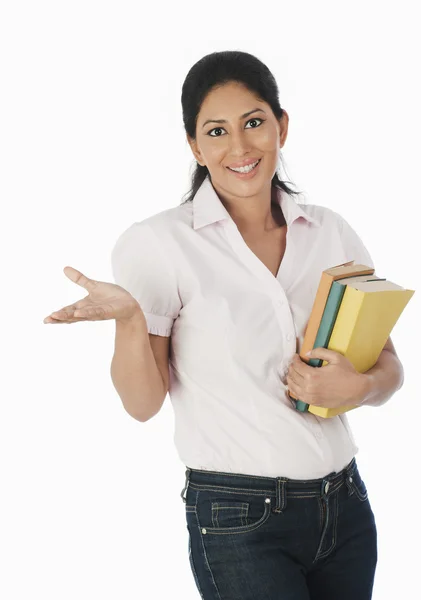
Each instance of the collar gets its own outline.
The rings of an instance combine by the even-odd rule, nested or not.
[[[221,201],[207,175],[205,179],[196,193],[193,199],[193,227],[195,230],[207,225],[223,220],[232,220],[232,218]],[[320,226],[320,222],[306,213],[294,199],[280,188],[276,188],[276,194],[277,200],[282,210],[287,226],[289,226],[298,219],[302,218],[316,226]]]

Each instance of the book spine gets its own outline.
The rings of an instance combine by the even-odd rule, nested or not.
[[[309,404],[304,402],[300,400],[294,400],[295,402],[295,409],[298,411],[303,412],[307,412],[309,407]]]

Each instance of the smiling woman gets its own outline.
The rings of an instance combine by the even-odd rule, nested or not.
[[[206,94],[201,95],[202,90],[196,91],[196,97],[200,105],[200,113],[192,118],[189,114],[191,87],[196,78],[194,70],[207,68],[206,64],[200,61],[191,70],[184,83],[182,97],[187,138],[198,165],[194,175],[192,192],[186,202],[191,201],[204,179],[208,175],[221,201],[243,234],[262,233],[276,226],[276,218],[273,213],[274,208],[271,204],[271,187],[276,186],[291,195],[296,193],[278,178],[277,169],[281,156],[280,151],[287,137],[289,116],[279,104],[276,87],[268,85],[265,91],[266,100],[256,92],[255,82],[228,79],[223,86],[216,82],[215,78],[224,79],[225,73],[206,73]],[[218,67],[223,71],[222,60]]]
[[[231,209],[230,214],[238,226],[243,221],[243,229],[261,229],[269,223],[273,222],[266,202],[262,203],[262,192],[256,192],[257,188],[266,187],[264,195],[266,201],[270,193],[270,188],[275,186],[291,196],[301,193],[292,189],[280,177],[280,163],[285,167],[281,150],[286,140],[289,116],[280,105],[278,87],[269,68],[255,57],[245,52],[226,51],[212,54],[204,57],[191,68],[183,84],[181,101],[187,140],[197,161],[192,178],[192,187],[184,202],[191,202],[206,177],[210,179],[223,204]],[[250,173],[236,173],[229,169],[249,165],[257,160],[262,162]],[[233,195],[244,199],[244,209],[248,211],[249,218],[245,219],[244,212],[238,213],[239,205],[233,201]]]
[[[145,407],[137,412],[145,422],[158,412],[167,389],[174,408],[176,448],[187,472],[181,496],[185,503],[191,568],[202,599],[273,600],[283,596],[297,600],[368,600],[371,596],[377,560],[377,530],[366,487],[355,461],[357,450],[346,415],[318,420],[313,414],[297,412],[287,393],[287,375],[308,321],[322,271],[352,260],[372,267],[372,259],[360,238],[339,214],[320,205],[296,203],[293,196],[298,193],[281,180],[277,170],[288,132],[289,116],[279,103],[277,83],[269,70],[258,58],[244,52],[228,51],[209,54],[192,66],[183,84],[181,99],[186,138],[196,162],[190,194],[179,206],[148,217],[144,222],[134,224],[119,237],[112,255],[115,282],[134,297],[143,311],[148,334],[171,339],[168,344],[140,342],[136,327],[119,335],[119,382],[127,386],[134,373],[142,369],[141,392],[132,395],[138,403],[145,397]],[[391,396],[399,379],[384,375],[384,369],[396,369],[400,361],[383,360],[374,379]],[[344,368],[332,378],[331,397],[352,380]],[[136,369],[131,362],[137,339]],[[162,377],[151,361],[151,348]]]
[[[376,527],[366,489],[355,462],[356,452],[346,415],[315,424],[310,414],[299,415],[284,398],[272,414],[269,396],[259,395],[270,388],[272,359],[279,364],[277,385],[282,385],[311,309],[316,285],[323,268],[353,259],[371,265],[371,258],[358,236],[341,216],[323,207],[297,205],[292,199],[297,193],[282,180],[279,170],[290,118],[280,104],[277,83],[266,65],[252,54],[230,51],[209,54],[192,66],[184,82],[181,97],[186,138],[196,161],[190,192],[180,207],[188,209],[195,235],[190,245],[186,231],[186,249],[195,268],[194,293],[188,294],[185,280],[179,284],[184,291],[183,308],[172,330],[176,378],[182,378],[181,355],[186,369],[200,375],[200,385],[191,401],[191,410],[201,418],[184,431],[196,431],[189,451],[184,445],[180,455],[187,467],[183,497],[189,534],[189,557],[195,581],[203,598],[259,599],[263,588],[267,600],[286,594],[298,600],[335,598],[368,600],[371,596],[377,557]],[[266,296],[276,309],[273,314],[264,309],[262,298]],[[216,305],[224,307],[216,319],[211,318]],[[168,253],[176,261],[176,250],[170,243]],[[254,283],[243,280],[243,272],[251,275]],[[177,272],[191,268],[179,263]],[[277,340],[277,323],[283,336]],[[182,406],[187,407],[187,391]],[[344,226],[350,235],[342,235]]]

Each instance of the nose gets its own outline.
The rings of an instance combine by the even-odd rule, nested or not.
[[[240,160],[244,156],[251,150],[249,139],[248,141],[247,131],[241,129],[240,131],[234,131],[229,135],[230,143],[230,153],[233,158],[235,157]]]

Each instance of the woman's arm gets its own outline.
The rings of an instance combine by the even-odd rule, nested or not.
[[[404,380],[404,374],[403,367],[398,357],[390,336],[389,337],[375,365],[363,374],[364,376],[365,387],[362,393],[362,400],[358,403],[362,406],[365,405],[378,407],[382,405],[388,401],[396,391],[402,387]]]

